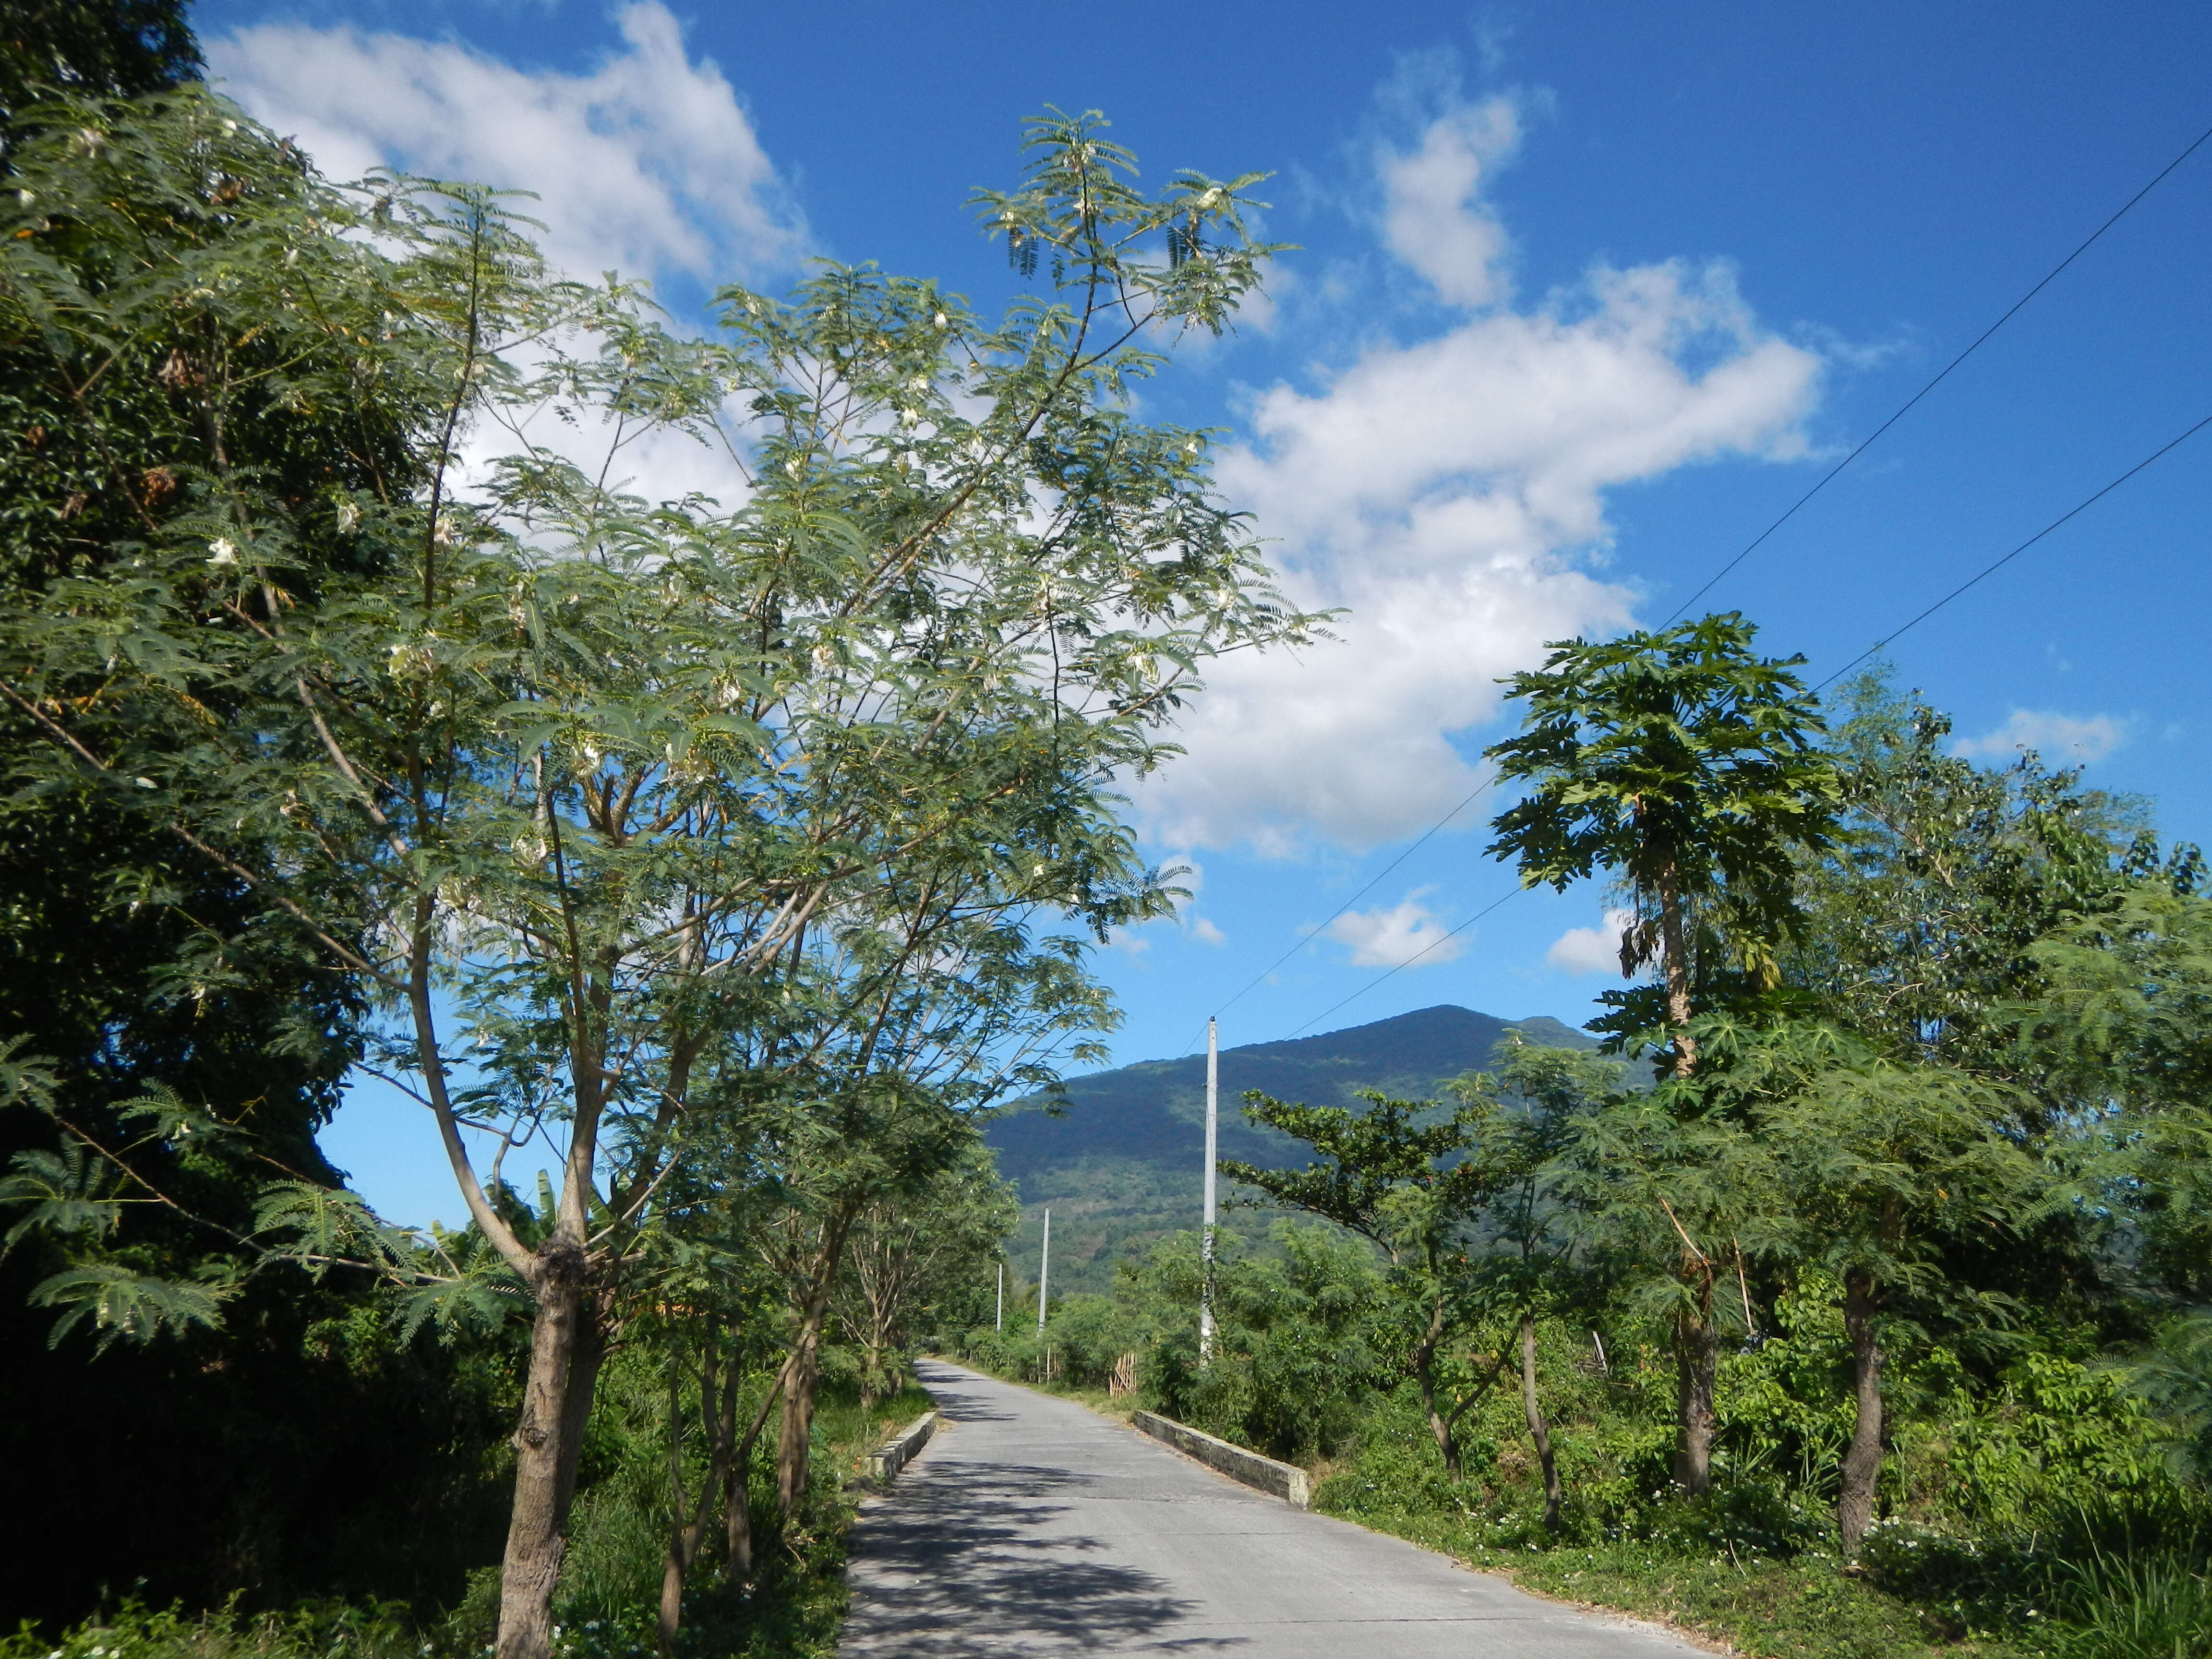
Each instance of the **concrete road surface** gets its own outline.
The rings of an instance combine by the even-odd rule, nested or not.
[[[1649,1626],[1583,1614],[1536,1599],[1416,1547],[1322,1516],[1295,1510],[1081,1407],[939,1362],[923,1361],[920,1377],[951,1420],[884,1498],[862,1509],[851,1561],[852,1609],[840,1651],[856,1659],[1054,1654],[1239,1654],[1289,1659],[1686,1659],[1701,1650]]]

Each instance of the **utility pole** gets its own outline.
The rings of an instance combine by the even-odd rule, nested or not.
[[[1210,1364],[1214,1345],[1215,1326],[1212,1305],[1212,1285],[1217,1210],[1216,1183],[1218,1088],[1218,1021],[1209,1017],[1207,1033],[1205,1152],[1200,1325],[1200,1360],[1202,1366]]]
[[[1050,1223],[1050,1211],[1048,1207],[1043,1213],[1043,1237],[1038,1295],[1037,1335],[1040,1340],[1043,1338],[1046,1322],[1047,1291],[1048,1281]]]
[[[1005,1263],[1001,1261],[998,1265],[997,1276],[997,1304],[994,1319],[994,1332],[1003,1333]]]

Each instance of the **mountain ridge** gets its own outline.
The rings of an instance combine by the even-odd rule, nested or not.
[[[1202,1181],[1205,1055],[1140,1061],[1066,1080],[1056,1115],[1044,1095],[1014,1103],[986,1127],[985,1138],[1023,1199],[1024,1225],[1009,1248],[1009,1261],[1033,1283],[1045,1206],[1054,1211],[1052,1286],[1057,1291],[1106,1289],[1115,1260],[1170,1232],[1196,1226]],[[1219,1055],[1218,1155],[1267,1168],[1303,1163],[1307,1149],[1290,1137],[1249,1124],[1240,1109],[1247,1089],[1315,1104],[1346,1105],[1368,1087],[1402,1098],[1432,1098],[1449,1079],[1486,1066],[1499,1040],[1512,1028],[1545,1046],[1591,1048],[1596,1040],[1547,1015],[1510,1020],[1447,1003],[1331,1032],[1222,1049]],[[1225,1223],[1241,1232],[1263,1235],[1270,1218],[1242,1211]]]

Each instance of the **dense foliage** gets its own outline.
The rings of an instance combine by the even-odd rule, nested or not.
[[[1778,664],[1762,681],[1799,725],[1778,741],[1830,829],[1771,847],[1782,861],[1757,905],[1674,878],[1692,969],[1617,999],[1612,1058],[1507,1042],[1443,1103],[1375,1098],[1364,1112],[1249,1097],[1247,1113],[1313,1147],[1304,1170],[1235,1169],[1249,1192],[1334,1225],[1279,1224],[1272,1250],[1230,1249],[1218,1281],[1221,1354],[1201,1367],[1194,1339],[1199,1260],[1188,1235],[1123,1267],[1115,1295],[1061,1297],[1042,1332],[975,1330],[955,1340],[1008,1374],[1127,1397],[1320,1473],[1325,1507],[1507,1569],[1553,1592],[1691,1620],[1759,1654],[1917,1655],[1948,1644],[2134,1659],[2212,1654],[2212,1349],[2204,1292],[2212,902],[2198,896],[2197,850],[2159,848],[2136,804],[2100,795],[2032,756],[1994,769],[1948,754],[1942,719],[1876,677],[1850,687],[1829,732]],[[1615,823],[1624,884],[1662,884],[1627,863],[1640,847],[1627,812]]]
[[[1171,723],[1213,657],[1314,635],[1272,592],[1255,529],[1212,493],[1209,435],[1146,420],[1135,392],[1182,331],[1224,328],[1272,253],[1245,224],[1254,179],[1179,174],[1149,195],[1095,116],[1033,123],[1024,183],[974,204],[1036,294],[988,320],[933,283],[823,265],[785,296],[726,289],[704,337],[667,330],[640,291],[562,278],[495,192],[392,177],[342,186],[194,79],[198,53],[173,5],[10,6],[0,41],[0,1328],[9,1472],[49,1519],[1,1568],[21,1653],[482,1651],[521,1659],[827,1651],[858,1455],[920,1402],[906,1361],[930,1340],[1043,1383],[1103,1389],[1320,1470],[1330,1508],[1519,1570],[1552,1589],[1706,1621],[1757,1652],[1903,1653],[1960,1640],[2095,1659],[2212,1655],[2212,908],[2195,848],[2161,847],[2142,811],[2033,758],[1990,769],[1949,752],[1943,717],[1871,678],[1826,708],[1736,615],[1554,648],[1508,688],[1528,719],[1490,757],[1523,788],[1492,843],[1532,884],[1609,881],[1631,917],[1601,1056],[1510,1038],[1442,1099],[1247,1100],[1251,1124],[1311,1151],[1304,1167],[1231,1166],[1273,1231],[1229,1236],[1212,1273],[1218,1340],[1200,1351],[1195,1241],[1155,1239],[1106,1295],[994,1294],[1016,1209],[977,1127],[997,1102],[1051,1085],[1115,1018],[1086,951],[1176,897],[1124,823],[1119,781],[1172,760]],[[458,1234],[372,1214],[315,1144],[357,1066],[413,1094],[471,1218]],[[695,446],[724,470],[720,495],[656,499],[617,465],[649,444]],[[552,1149],[533,1196],[510,1177],[531,1146]]]

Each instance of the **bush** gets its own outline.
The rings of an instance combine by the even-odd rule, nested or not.
[[[175,1608],[155,1611],[128,1600],[114,1611],[82,1621],[50,1641],[27,1624],[12,1637],[0,1638],[0,1659],[418,1659],[423,1647],[401,1606],[380,1602],[311,1604],[287,1612],[244,1615],[234,1607],[194,1615]]]

